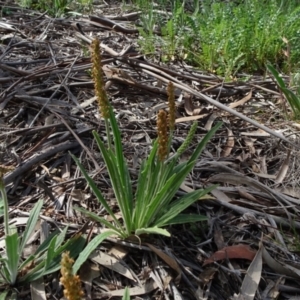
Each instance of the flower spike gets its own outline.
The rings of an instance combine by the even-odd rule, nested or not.
[[[69,252],[67,252],[62,254],[61,265],[61,272],[62,276],[60,279],[60,281],[64,287],[64,297],[69,300],[79,300],[83,299],[84,293],[81,286],[81,282],[79,276],[77,275],[73,275],[72,266],[74,262],[74,260],[69,256]]]
[[[100,48],[100,43],[98,39],[94,39],[91,45],[92,53],[91,59],[92,61],[92,76],[94,80],[95,93],[97,97],[100,112],[101,112],[102,116],[105,120],[109,118],[109,105],[107,95],[105,90],[105,86],[103,81],[102,66]]]
[[[158,114],[157,124],[158,136],[158,142],[159,146],[158,151],[158,157],[160,161],[164,161],[166,159],[168,152],[168,127],[167,114],[164,110],[160,110]]]

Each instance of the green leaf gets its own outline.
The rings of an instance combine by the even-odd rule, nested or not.
[[[2,292],[1,292],[0,296],[0,300],[6,300],[6,298],[8,294],[9,291],[7,290]]]
[[[282,88],[282,91],[286,97],[290,105],[293,110],[295,116],[299,115],[300,111],[300,104],[299,99],[291,90],[286,88]]]
[[[58,248],[64,243],[68,229],[69,227],[67,226],[66,225],[62,231],[59,231],[57,230],[50,234],[38,248],[35,253],[36,255],[41,254],[46,251],[47,251],[54,238],[55,238],[55,245],[54,249],[56,252]],[[46,255],[48,253],[41,255],[40,256],[39,260],[40,259]]]
[[[53,258],[55,257],[56,253],[64,242],[65,241],[65,237],[69,226],[65,226],[63,230],[58,234],[59,230],[58,232],[57,230],[55,234],[48,235],[50,236],[42,243],[35,253],[36,254],[36,258],[35,259],[38,264],[41,261],[45,261],[46,257],[46,255],[50,255],[50,253],[48,253],[48,248],[52,249],[53,245],[53,241],[55,241],[54,246],[52,259],[49,259],[49,262],[53,263]]]
[[[51,264],[53,259],[55,256],[55,250],[56,246],[57,236],[55,236],[51,241],[48,248],[47,253],[44,269],[47,270]]]
[[[0,278],[1,284],[4,281],[6,284],[10,282],[10,275],[7,268],[7,258],[5,258],[1,257],[0,259],[0,263],[2,267],[1,270],[2,276],[4,280],[3,281],[0,275]]]
[[[79,255],[79,256],[73,266],[73,272],[75,275],[83,263],[87,260],[90,255],[98,246],[101,242],[110,236],[115,234],[115,231],[108,231],[96,236],[93,240],[91,240],[85,248]]]
[[[130,182],[129,172],[126,164],[123,162],[120,163],[121,158],[117,156],[109,149],[107,150],[105,146],[99,137],[97,133],[93,132],[97,143],[99,147],[105,162],[116,198],[123,217],[126,228],[127,233],[130,234],[132,224],[131,220],[133,203],[133,196],[131,190],[132,189],[128,187],[131,183]]]
[[[16,290],[13,290],[10,295],[9,298],[9,300],[18,300],[18,296],[19,296]]]
[[[87,210],[86,209],[75,206],[74,209],[81,212],[87,216],[88,217],[97,222],[102,223],[109,228],[115,231],[115,234],[119,235],[123,237],[126,237],[126,235],[124,231],[123,232],[122,228],[123,227],[119,228],[113,225],[105,219],[101,217],[100,217],[96,214]]]
[[[70,252],[70,257],[76,257],[82,250],[86,242],[86,240],[83,236],[79,235],[76,235],[69,239],[62,245],[56,248],[55,253],[51,267],[56,264],[60,264],[61,256],[61,255],[63,252],[68,251]]]
[[[37,221],[39,217],[40,212],[43,205],[43,200],[39,200],[35,205],[31,211],[25,228],[24,233],[23,231],[20,247],[20,252],[22,252],[28,240],[35,228]]]
[[[50,234],[49,235],[37,249],[35,253],[35,254],[39,254],[44,252],[48,249],[49,245],[55,235],[56,237],[60,231],[56,230]],[[68,226],[64,227],[67,228],[67,227]],[[61,231],[64,232],[64,231],[65,230]]]
[[[75,156],[71,154],[72,158],[73,158],[77,165],[80,169],[85,178],[99,202],[103,205],[106,210],[114,220],[116,223],[118,227],[122,227],[120,223],[115,216],[113,212],[110,208],[107,202],[102,195],[102,194],[97,187],[95,183],[92,179],[87,173],[84,168],[79,161]]]
[[[158,192],[165,184],[166,179],[162,176],[162,172],[166,170],[163,164],[155,161],[154,157],[150,154],[149,160],[145,164],[145,168],[141,174],[142,177],[138,179],[137,185],[138,193],[136,196],[136,204],[133,216],[134,224],[136,228],[146,227],[148,222],[149,217],[149,213],[148,209],[153,205],[152,203],[156,196]],[[155,145],[155,149],[151,153],[156,154],[157,145]],[[143,183],[142,188],[139,187],[140,181]]]
[[[131,180],[128,168],[126,161],[124,157],[121,136],[121,134],[118,126],[116,120],[112,107],[110,105],[110,120],[114,138],[115,148],[117,161],[119,170],[119,174],[121,178],[122,182],[122,186],[126,189],[126,193],[128,209],[129,213],[132,213],[133,207],[133,195],[132,191]]]
[[[281,91],[282,91],[290,105],[292,109],[295,116],[299,115],[300,113],[300,100],[291,90],[286,87],[285,83],[277,71],[272,65],[268,64],[267,67],[274,77]]]
[[[57,271],[60,269],[61,265],[60,266],[61,260],[61,253],[65,251],[69,251],[70,253],[70,257],[77,257],[78,255],[82,250],[86,242],[86,240],[81,236],[75,236],[66,241],[66,243],[58,248],[56,251],[51,263],[46,270],[44,267],[45,263],[45,260],[43,260],[31,270],[26,275],[19,279],[20,282],[30,282]]]
[[[136,235],[147,234],[157,234],[166,236],[170,237],[170,233],[166,230],[155,226],[156,227],[141,228],[136,230],[135,233]]]
[[[127,288],[126,286],[124,294],[122,298],[122,300],[130,300],[130,295],[128,286]]]
[[[160,219],[156,220],[155,225],[160,227],[168,225],[171,225],[170,220],[172,220],[184,210],[205,195],[214,189],[215,189],[216,185],[215,185],[203,190],[197,190],[186,194],[173,202],[171,202],[169,206],[165,208],[167,210],[161,214]]]
[[[55,251],[56,250],[64,243],[66,236],[69,226],[65,226],[64,228],[59,234],[56,239],[55,247]]]
[[[189,223],[205,221],[208,219],[206,216],[193,214],[179,214],[172,219],[167,222],[168,225],[182,224]]]
[[[4,202],[2,198],[0,198],[0,216],[3,216],[4,214]]]
[[[36,259],[36,255],[30,255],[30,256],[26,258],[26,260],[21,263],[18,268],[20,270],[24,268],[34,260]]]
[[[188,162],[196,161],[208,142],[215,134],[217,130],[221,127],[223,123],[222,122],[218,122],[203,138],[193,153],[193,154],[190,158]]]
[[[272,73],[272,74],[275,78],[277,83],[278,84],[280,88],[286,88],[286,86],[282,78],[280,77],[278,72],[277,71],[272,65],[268,64],[267,65],[268,70]]]
[[[18,234],[16,231],[14,234],[8,235],[5,238],[6,249],[5,249],[7,257],[6,265],[9,275],[9,284],[14,285],[16,281],[18,272],[18,267],[20,259],[19,244],[19,239]]]
[[[160,217],[163,212],[167,207],[167,206],[173,198],[178,190],[180,186],[185,179],[188,174],[191,170],[195,162],[191,162],[177,174],[173,174],[164,185],[163,187],[156,195],[145,209],[147,209],[147,214],[144,219],[144,226],[139,227],[147,227],[153,225],[158,225],[155,220]]]
[[[149,190],[149,187],[154,187],[153,179],[157,179],[155,164],[155,158],[158,146],[157,140],[154,144],[152,149],[148,157],[148,159],[143,161],[140,170],[137,182],[137,188],[135,196],[136,200],[133,219],[136,228],[140,222],[143,218],[142,211],[143,213],[143,207],[149,203],[149,200],[152,196]]]
[[[48,270],[52,268],[53,264],[59,265],[59,258],[56,257],[61,253],[60,251],[61,247],[65,247],[69,246],[67,241],[64,246],[61,246],[64,241],[68,229],[68,225],[57,235],[58,231],[54,232],[54,234],[50,234],[49,236],[36,251],[34,256],[29,257],[26,261],[22,263],[22,267],[26,266],[31,260],[35,259],[35,268],[33,269],[19,281],[25,281],[29,282],[33,280],[37,279],[44,275],[49,273]],[[67,240],[72,242],[72,239]]]

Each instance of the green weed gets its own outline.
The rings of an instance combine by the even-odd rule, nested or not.
[[[300,100],[299,95],[300,89],[298,86],[297,89],[296,88],[297,92],[293,92],[291,88],[288,88],[276,69],[270,64],[268,64],[267,67],[274,77],[277,84],[279,88],[285,97],[291,108],[293,112],[293,118],[299,121],[300,117]]]
[[[69,250],[72,256],[78,255],[84,245],[85,240],[80,237],[74,237],[64,242],[68,227],[67,227],[59,233],[57,231],[50,234],[48,238],[40,245],[36,251],[29,256],[24,258],[23,252],[29,239],[34,232],[43,204],[43,200],[39,200],[34,206],[30,213],[24,232],[20,235],[15,225],[9,225],[9,214],[8,201],[3,179],[3,175],[12,169],[5,166],[0,166],[0,199],[4,207],[4,235],[5,246],[0,255],[0,285],[8,284],[13,287],[18,281],[18,284],[31,282],[46,275],[54,272],[60,269],[60,257],[63,251]],[[4,293],[0,293],[1,298]]]
[[[69,0],[18,0],[20,6],[32,9],[43,11],[47,11],[48,14],[55,17],[60,17],[66,14],[76,14],[91,11],[92,5],[92,0],[79,0],[75,1]]]
[[[160,1],[160,10],[168,9],[172,12],[170,16],[160,19],[162,38],[156,40],[156,47],[162,52],[162,56],[169,59],[175,56],[184,59],[196,66],[228,77],[236,75],[238,71],[255,72],[264,72],[265,65],[268,61],[286,70],[289,64],[295,68],[299,67],[300,53],[299,37],[300,33],[300,10],[298,2],[294,0],[285,1],[271,0],[262,2],[261,0],[223,1],[203,0],[200,6],[199,1],[185,1],[174,0],[172,1]],[[284,37],[289,40],[292,51],[288,61],[283,52],[285,45],[282,39]],[[139,0],[137,3],[145,14],[149,14],[149,9],[144,10],[145,1]],[[140,43],[142,48],[147,47],[148,41],[144,34]],[[153,14],[152,23],[157,23],[156,14]],[[141,23],[143,30],[147,34],[145,23]],[[149,38],[153,40],[153,36],[149,34]]]
[[[110,230],[95,237],[80,255],[73,267],[74,274],[78,270],[81,264],[103,239],[113,234],[123,238],[145,234],[158,234],[169,236],[171,234],[164,228],[173,224],[181,224],[206,220],[205,216],[189,214],[184,214],[183,211],[196,201],[203,199],[215,186],[211,186],[206,189],[197,190],[177,198],[176,194],[183,182],[194,166],[199,156],[207,143],[221,125],[220,122],[206,134],[189,159],[178,164],[179,158],[188,147],[195,133],[197,122],[192,126],[186,140],[174,155],[170,156],[170,145],[175,125],[175,100],[173,83],[169,83],[167,91],[169,98],[169,114],[162,110],[158,112],[157,130],[158,138],[154,143],[148,156],[141,164],[136,185],[131,179],[129,169],[123,153],[121,134],[113,111],[105,91],[102,75],[101,58],[99,48],[99,41],[95,40],[92,44],[92,72],[95,83],[95,90],[101,114],[105,122],[107,143],[104,143],[97,132],[92,132],[104,160],[118,206],[122,215],[122,220],[118,219],[99,189],[77,158],[73,154],[72,156],[98,200],[114,222],[110,222],[96,213],[77,207],[76,209],[96,221],[105,225]]]

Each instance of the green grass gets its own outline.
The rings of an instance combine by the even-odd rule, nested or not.
[[[299,86],[295,86],[293,87],[295,91],[295,92],[290,88],[288,88],[278,72],[277,71],[272,65],[268,64],[267,67],[268,71],[272,74],[277,84],[279,89],[282,93],[287,101],[292,111],[292,118],[296,120],[300,120],[300,99],[299,94],[300,90]],[[294,76],[293,79],[294,81],[297,80],[297,76]],[[297,81],[294,83],[299,84]]]
[[[287,0],[283,1],[273,0],[264,1],[260,0],[244,0],[238,5],[235,0],[228,3],[222,1],[204,0],[200,6],[198,1],[159,1],[156,6],[145,0],[137,0],[136,4],[144,11],[141,21],[141,31],[140,46],[144,52],[154,54],[154,50],[159,50],[163,59],[168,60],[176,58],[184,59],[195,66],[227,77],[234,76],[237,72],[242,71],[249,73],[258,72],[262,74],[265,70],[265,64],[269,62],[285,71],[298,69],[300,59],[300,46],[298,42],[300,37],[300,8],[299,1],[293,0]],[[291,50],[289,59],[283,52],[287,46],[283,39],[287,38]],[[168,17],[155,10],[164,10],[168,9],[173,13]],[[162,36],[154,35],[154,24],[160,28]]]
[[[92,11],[92,0],[75,0],[77,1],[71,0],[17,0],[18,4],[22,7],[38,10],[44,12],[46,10],[49,15],[56,17],[61,17],[67,14],[73,14],[86,13]]]
[[[147,54],[152,55],[159,53],[162,60],[166,62],[176,59],[183,59],[194,66],[207,71],[214,72],[227,78],[234,77],[238,72],[253,73],[264,73],[266,62],[270,63],[284,72],[294,72],[299,69],[300,53],[300,0],[238,0],[232,1],[210,0],[158,0],[154,2],[146,0],[134,0],[128,1],[122,0],[124,7],[132,7],[132,2],[143,12],[140,18],[139,29],[140,33],[139,42],[142,51]],[[92,0],[17,0],[21,6],[48,12],[52,16],[61,16],[72,13],[93,12]],[[290,48],[289,57],[284,52],[288,46]],[[282,40],[287,39],[288,44]]]

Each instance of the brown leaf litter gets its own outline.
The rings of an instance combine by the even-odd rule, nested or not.
[[[84,217],[73,210],[74,205],[84,206],[105,216],[70,156],[69,151],[79,158],[118,214],[116,204],[103,161],[92,137],[91,131],[105,132],[103,123],[99,115],[90,74],[89,44],[97,36],[101,42],[106,87],[122,133],[124,149],[134,180],[142,159],[146,157],[155,135],[156,113],[161,109],[167,109],[166,87],[169,81],[174,82],[177,111],[175,136],[172,146],[174,151],[179,147],[187,133],[192,120],[198,120],[199,126],[191,150],[211,127],[217,119],[225,123],[206,148],[201,158],[178,194],[215,183],[220,184],[211,194],[211,199],[200,201],[187,211],[203,213],[209,218],[207,223],[171,227],[172,238],[149,237],[139,242],[110,239],[104,242],[86,265],[84,280],[88,299],[100,299],[122,295],[125,285],[129,286],[134,299],[231,299],[285,299],[299,294],[300,247],[299,156],[298,127],[295,122],[286,121],[281,95],[270,77],[253,76],[247,81],[224,82],[221,77],[196,70],[181,60],[162,65],[155,55],[148,57],[141,54],[137,47],[138,31],[133,22],[140,16],[138,12],[125,12],[112,2],[111,6],[98,6],[90,17],[52,18],[44,14],[10,5],[11,15],[4,16],[1,21],[0,72],[0,164],[15,168],[4,177],[10,203],[11,217],[23,230],[30,210],[37,199],[44,198],[43,220],[50,228],[70,226],[69,233],[74,234],[79,230],[90,235],[99,233],[104,229],[98,224],[90,224]],[[44,279],[43,292],[39,294],[44,300],[62,297],[62,289],[56,284],[60,274],[56,273]],[[20,287],[19,291],[23,299],[31,299],[29,287]],[[118,244],[123,253],[120,257],[113,250]]]

